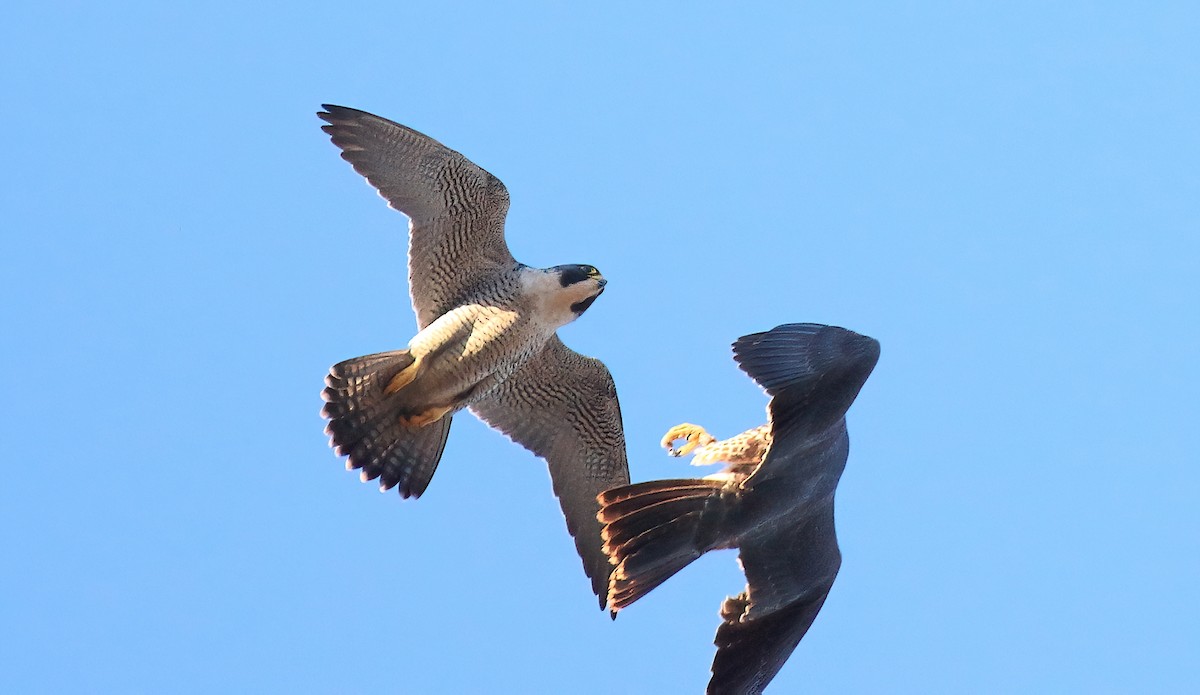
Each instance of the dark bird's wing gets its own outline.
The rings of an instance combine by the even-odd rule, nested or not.
[[[747,591],[740,595],[726,600],[721,611],[723,621],[716,633],[717,654],[714,658],[708,693],[760,693],[782,667],[810,627],[828,595],[841,563],[834,527],[832,498],[822,510],[807,520],[802,527],[781,529],[769,535],[744,539],[740,548],[740,560],[747,578]]]
[[[602,550],[601,525],[596,516],[599,506],[596,496],[604,490],[629,483],[623,426],[614,382],[607,368],[598,360],[573,352],[554,335],[540,354],[534,357],[486,398],[470,407],[482,420],[547,461],[554,489],[595,593],[600,597],[601,608],[605,605],[611,565]]]
[[[457,152],[416,131],[369,113],[341,106],[324,105],[318,116],[329,123],[323,127],[348,162],[397,210],[410,217],[409,273],[410,293],[420,329],[459,303],[465,293],[485,278],[498,271],[511,268],[515,264],[504,239],[504,222],[510,199],[501,181]]]
[[[880,352],[879,342],[844,328],[814,324],[784,324],[766,332],[743,336],[733,343],[734,358],[741,368],[772,397],[768,409],[775,447],[779,447],[781,438],[793,438],[792,446],[783,449],[799,448],[807,437],[822,435],[843,418],[877,363]],[[760,471],[771,465],[765,461]]]
[[[766,332],[744,336],[734,343],[735,360],[772,398],[768,406],[773,441],[760,467],[742,483],[742,494],[757,506],[780,509],[780,523],[744,535],[739,544],[741,562],[747,578],[747,591],[725,602],[715,640],[718,650],[713,663],[709,693],[760,693],[781,668],[810,627],[828,595],[842,562],[834,528],[833,497],[848,456],[848,439],[843,418],[879,359],[879,345],[875,340],[841,328],[812,324],[786,324]]]

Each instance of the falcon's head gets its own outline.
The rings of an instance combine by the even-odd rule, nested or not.
[[[606,281],[593,266],[572,264],[556,266],[542,270],[526,268],[522,280],[524,292],[540,299],[538,309],[543,321],[559,326],[569,323],[579,317],[603,291]]]
[[[571,302],[569,307],[576,318],[587,310],[604,289],[606,281],[595,267],[588,265],[560,265],[551,270],[558,272],[558,277],[563,293]]]

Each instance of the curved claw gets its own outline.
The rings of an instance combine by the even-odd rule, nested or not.
[[[716,441],[715,437],[707,433],[702,427],[688,423],[683,423],[668,430],[661,440],[660,445],[667,450],[668,454],[674,457],[686,456],[698,447],[706,446]],[[673,446],[676,440],[685,440],[684,444],[677,449]]]
[[[424,427],[440,419],[454,409],[450,406],[435,406],[423,412],[408,416],[401,416],[399,419],[400,424],[405,427],[415,429]]]

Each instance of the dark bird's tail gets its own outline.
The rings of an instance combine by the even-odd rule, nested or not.
[[[401,425],[402,399],[388,392],[388,386],[399,373],[415,363],[408,350],[373,354],[344,361],[331,368],[322,397],[326,402],[321,414],[329,420],[326,431],[337,454],[348,456],[347,469],[361,469],[363,482],[379,478],[381,492],[397,486],[401,497],[419,497],[427,487],[444,449],[451,422],[450,414],[424,427],[415,428]]]
[[[713,526],[709,521],[719,504],[723,482],[704,478],[651,481],[612,489],[597,496],[602,507],[597,516],[605,526],[602,531],[603,549],[615,567],[610,577],[608,599],[609,609],[615,612],[633,603],[713,547],[704,530]]]

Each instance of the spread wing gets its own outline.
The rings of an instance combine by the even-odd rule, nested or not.
[[[599,508],[597,494],[629,482],[623,426],[614,382],[607,368],[598,360],[575,353],[553,335],[540,355],[535,356],[488,397],[470,407],[482,420],[547,461],[554,489],[594,590],[604,608],[611,566],[602,550],[601,525],[596,516]]]
[[[876,365],[880,354],[879,342],[844,328],[815,324],[784,324],[766,332],[743,336],[733,343],[734,358],[741,368],[773,398],[769,408],[775,438],[794,431],[816,434],[831,426],[843,417]]]
[[[718,649],[713,662],[709,693],[760,693],[782,667],[810,627],[829,593],[841,563],[834,527],[832,498],[821,511],[808,519],[802,527],[777,530],[768,536],[747,538],[742,543],[739,557],[747,578],[747,591],[726,601],[721,612],[723,620],[714,639]]]
[[[753,495],[760,504],[785,503],[795,510],[784,522],[744,536],[739,544],[740,560],[747,578],[746,592],[726,600],[721,612],[723,621],[715,636],[716,651],[708,693],[761,693],[786,662],[817,616],[842,564],[834,527],[833,496],[848,456],[848,439],[843,418],[879,358],[879,344],[872,339],[840,328],[811,324],[786,324],[766,332],[744,336],[734,343],[735,360],[772,398],[769,408],[772,443],[760,467],[741,484],[746,497]]]
[[[416,131],[369,113],[341,106],[324,105],[318,116],[329,124],[322,127],[350,164],[397,210],[410,217],[409,271],[410,293],[420,329],[456,305],[471,288],[494,273],[512,268],[515,263],[504,240],[504,222],[510,199],[501,181],[457,152]]]

